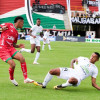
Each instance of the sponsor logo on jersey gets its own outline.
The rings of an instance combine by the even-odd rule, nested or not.
[[[12,36],[8,36],[7,40],[8,39],[14,41],[14,37]]]

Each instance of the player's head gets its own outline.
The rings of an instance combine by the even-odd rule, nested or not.
[[[41,21],[38,17],[36,23],[39,27],[41,22]]]
[[[14,20],[15,27],[18,28],[22,28],[23,27],[24,21],[23,17],[19,16],[17,16]]]
[[[100,54],[98,52],[94,52],[94,54],[93,52],[90,58],[90,62],[93,63],[94,63],[99,60]]]

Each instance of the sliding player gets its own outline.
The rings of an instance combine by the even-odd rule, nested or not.
[[[17,45],[16,42],[17,44],[18,33],[16,29],[18,28],[22,28],[24,23],[24,21],[22,17],[18,16],[19,17],[16,17],[14,21],[14,25],[11,23],[5,23],[0,25],[1,27],[1,32],[2,30],[0,41],[0,57],[2,60],[10,65],[9,69],[9,73],[10,77],[9,77],[12,83],[16,86],[18,86],[18,84],[14,78],[14,72],[16,64],[15,63],[13,59],[15,59],[19,61],[21,65],[21,68],[23,73],[24,79],[24,83],[30,83],[34,82],[34,81],[28,78],[27,73],[27,66],[24,58],[21,53],[20,53],[14,48],[23,48],[24,46],[24,44],[21,44]]]
[[[55,89],[59,89],[64,88],[70,86],[76,86],[80,85],[81,81],[88,77],[89,76],[91,76],[91,80],[92,86],[99,90],[100,90],[100,88],[96,83],[96,78],[98,74],[98,70],[96,66],[95,67],[95,62],[99,60],[100,54],[96,52],[95,52],[91,55],[90,59],[89,59],[85,57],[79,57],[75,59],[72,60],[71,64],[71,68],[58,68],[50,70],[46,76],[43,83],[34,82],[35,86],[36,85],[42,86],[42,88],[46,88],[46,87],[48,83],[53,77],[53,75],[58,76],[58,78],[64,79],[68,81],[67,82],[63,84],[55,86],[54,87]],[[75,64],[74,66],[75,62],[79,63],[76,65]]]

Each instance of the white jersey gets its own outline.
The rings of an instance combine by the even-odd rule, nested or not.
[[[78,57],[78,64],[74,66],[75,70],[76,70],[77,74],[80,78],[82,80],[88,77],[88,76],[92,76],[92,77],[96,78],[98,74],[98,70],[96,66],[94,65],[96,64],[92,64],[89,60],[88,58],[84,57]]]
[[[41,32],[42,32],[43,28],[44,27],[40,26],[34,25],[31,29],[32,31],[32,35],[36,36],[36,38],[39,37]]]
[[[36,46],[40,46],[40,33],[42,32],[43,28],[44,27],[35,25],[31,28],[32,31],[32,35],[36,36],[36,38],[32,38],[34,37],[30,36],[30,44],[36,44]]]
[[[48,31],[44,32],[44,34],[43,38],[48,39],[49,37],[50,34],[51,36],[50,32],[46,32]]]

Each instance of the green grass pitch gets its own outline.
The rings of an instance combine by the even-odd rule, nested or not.
[[[19,85],[20,86],[16,87],[10,82],[9,77],[8,71],[9,65],[1,60],[0,61],[0,100],[100,100],[100,91],[99,91],[91,86],[91,77],[89,77],[81,82],[81,85],[77,87],[68,87],[61,90],[54,90],[52,86],[59,85],[62,83],[66,82],[66,80],[60,79],[54,76],[50,83],[48,85],[46,89],[43,89],[37,86],[34,86],[33,83],[29,84],[24,84],[23,77],[21,70],[20,64],[19,62],[15,60],[16,64],[15,74],[15,78]],[[51,46],[53,50],[54,51],[50,51],[49,52],[47,44],[45,47],[45,51],[41,51],[40,57],[38,61],[41,64],[39,65],[34,65],[32,64],[35,57],[35,54],[36,52],[33,54],[22,52],[24,53],[22,53],[26,60],[28,70],[28,74],[29,78],[33,79],[40,82],[43,82],[43,80],[48,71],[53,68],[62,67],[70,67],[70,65],[71,59],[79,57],[79,56],[90,57],[91,53],[95,52],[95,51],[100,53],[100,44],[87,43],[73,42],[51,42]],[[29,41],[21,40],[19,40],[18,43],[24,43],[26,47],[26,48],[30,48],[30,44]],[[97,77],[97,83],[100,87],[100,73],[99,73]],[[99,60],[96,64],[97,68],[98,66],[99,72],[100,72],[100,62]],[[42,42],[41,43],[42,45]]]

